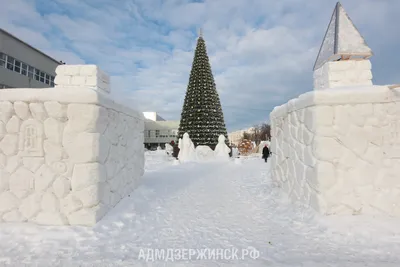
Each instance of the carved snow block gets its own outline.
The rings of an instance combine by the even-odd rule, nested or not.
[[[100,93],[98,89],[106,89],[99,82],[107,83],[107,77],[104,78],[96,66],[71,66],[65,65],[56,70],[61,78],[57,88],[43,89],[0,89],[0,222],[29,222],[48,225],[82,225],[91,226],[95,224],[122,199],[136,188],[144,172],[144,121],[143,114],[115,102],[106,94]],[[96,77],[96,83],[89,81],[89,77]],[[64,85],[59,85],[63,79],[69,81]]]
[[[338,214],[368,214],[400,217],[400,209],[398,205],[400,198],[400,181],[399,177],[400,169],[400,94],[385,86],[369,86],[343,89],[314,91],[302,95],[281,106],[275,108],[270,116],[273,135],[271,146],[272,157],[271,161],[272,177],[289,196],[294,201],[299,201],[321,213],[327,215]]]
[[[368,60],[348,60],[344,61],[337,61],[329,62],[325,63],[322,67],[314,71],[314,90],[319,90],[331,88],[347,87],[358,86],[368,86],[372,85],[372,79],[371,62]]]
[[[95,90],[99,90],[110,94],[110,79],[108,74],[101,70],[98,66],[94,65],[59,65],[56,70],[55,87],[81,87],[90,88]]]

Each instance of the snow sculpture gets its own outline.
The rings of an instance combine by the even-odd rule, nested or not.
[[[165,149],[168,155],[172,155],[173,151],[173,147],[168,143],[165,144]]]
[[[214,159],[214,152],[209,146],[201,145],[196,147],[196,157],[197,161],[209,161]]]
[[[178,143],[178,148],[181,149],[182,142],[182,138],[179,138]]]
[[[322,43],[313,69],[315,70],[323,66],[327,61],[335,61],[339,59],[365,59],[370,57],[373,55],[372,51],[368,46],[364,39],[353,23],[341,4],[338,2],[336,5]]]
[[[182,162],[186,162],[195,160],[195,156],[196,154],[194,145],[190,138],[188,133],[185,133],[182,139],[179,139],[179,146],[180,150],[178,156],[179,161]]]
[[[373,53],[364,43],[355,27],[350,22],[342,7],[338,3],[333,18],[340,21],[332,22],[317,60],[317,68],[314,73],[315,90],[304,94],[273,110],[270,115],[272,135],[271,146],[271,177],[295,202],[299,201],[313,208],[320,213],[326,215],[341,214],[364,214],[400,217],[398,202],[400,198],[400,182],[399,178],[400,168],[398,161],[400,157],[400,114],[396,108],[400,102],[399,90],[392,86],[373,86],[371,80],[371,63],[364,58]],[[362,56],[357,61],[355,55]],[[320,90],[333,88],[336,90]],[[333,41],[333,31],[335,36]]]
[[[144,121],[143,114],[114,101],[111,96],[108,76],[95,65],[61,65],[56,68],[55,88],[31,89],[18,88],[0,90],[0,222],[25,222],[49,225],[80,225],[93,226],[124,197],[137,187],[144,172],[144,148],[143,141]]]
[[[234,147],[233,149],[232,147],[232,156],[233,158],[237,158],[239,156],[239,152],[238,148]]]
[[[157,150],[161,150],[163,149],[159,146],[157,146]]]
[[[225,141],[225,137],[224,135],[220,135],[218,139],[218,143],[216,147],[215,148],[214,152],[216,160],[227,161],[229,160],[229,154],[231,151],[231,149],[226,145]]]
[[[337,3],[323,41],[314,66],[314,90],[321,90],[331,88],[373,85],[372,81],[371,62],[368,60],[373,54],[371,50],[366,43],[364,39],[355,26],[340,3]]]

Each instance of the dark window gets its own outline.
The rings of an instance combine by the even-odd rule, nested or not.
[[[39,70],[35,69],[35,80],[40,81],[40,71]]]
[[[27,75],[27,71],[28,67],[26,64],[22,63],[21,70],[21,74],[26,76]]]
[[[34,68],[32,66],[28,66],[28,77],[33,78],[34,74]]]
[[[47,73],[45,76],[45,79],[46,77],[45,83],[49,85],[50,83],[50,77]]]
[[[40,82],[44,83],[45,81],[45,73],[44,72],[40,72]]]
[[[18,73],[21,73],[21,62],[16,60],[15,59],[14,66],[14,71]]]
[[[6,55],[2,53],[0,53],[0,67],[4,67],[6,64]]]
[[[7,69],[12,70],[13,70],[14,66],[14,58],[13,58],[9,56],[7,56]]]

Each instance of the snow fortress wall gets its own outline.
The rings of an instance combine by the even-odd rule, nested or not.
[[[348,60],[346,61],[338,61],[328,62],[318,69],[314,71],[314,90],[320,90],[330,88],[334,88],[346,86],[365,86],[372,85],[372,79],[371,62],[368,60]]]
[[[289,195],[293,200],[302,202],[309,205],[322,214],[385,214],[400,217],[400,90],[390,89],[385,86],[360,86],[349,88],[336,88],[332,90],[321,90],[306,93],[273,110],[270,116],[272,127],[272,139],[271,148],[273,155],[271,160],[272,176]]]
[[[0,90],[0,222],[29,222],[52,225],[93,225],[98,221],[124,197],[135,188],[144,171],[144,159],[143,142],[144,120],[141,113],[116,103],[108,96],[109,88],[108,76],[92,65],[62,65],[57,68],[56,87],[47,89],[12,89]]]

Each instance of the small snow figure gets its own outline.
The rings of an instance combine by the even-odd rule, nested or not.
[[[172,155],[173,151],[173,146],[168,143],[166,143],[165,146],[166,153],[169,155]]]
[[[216,147],[215,148],[214,152],[216,160],[227,161],[229,160],[229,154],[231,151],[231,149],[226,145],[225,141],[225,137],[224,135],[220,135],[218,138],[218,143]]]
[[[180,150],[178,156],[179,161],[182,162],[186,162],[190,161],[195,160],[195,156],[196,154],[194,145],[190,138],[188,133],[184,133],[183,138],[179,140],[179,146]]]
[[[262,152],[262,157],[265,161],[266,163],[269,156],[270,152],[268,147],[269,146],[265,145]]]
[[[238,148],[234,147],[232,149],[232,157],[235,158],[239,157],[239,152]]]

